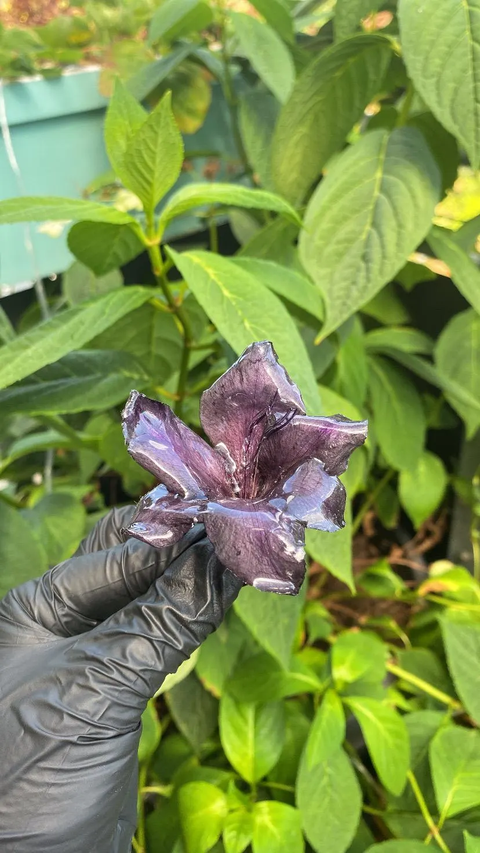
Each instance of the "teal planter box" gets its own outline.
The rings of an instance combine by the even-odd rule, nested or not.
[[[4,85],[5,108],[12,145],[21,176],[13,169],[5,146],[0,137],[0,199],[23,195],[54,195],[81,198],[85,187],[109,168],[103,137],[104,114],[108,101],[98,91],[99,68],[75,68],[54,79],[32,78]],[[63,272],[73,261],[66,242],[67,228],[61,229],[56,237],[43,233],[44,223],[0,227],[0,296],[30,286],[36,276],[45,277]],[[219,87],[214,85],[211,105],[204,124],[196,134],[184,137],[186,150],[193,152],[216,152],[221,156],[213,180],[233,180],[227,166],[237,157],[231,134],[227,108]],[[202,220],[192,214],[174,221],[167,235],[170,239],[204,228]],[[204,171],[210,157],[201,156],[190,161],[191,169],[182,173],[177,186],[208,178]],[[32,252],[27,248],[31,238]]]

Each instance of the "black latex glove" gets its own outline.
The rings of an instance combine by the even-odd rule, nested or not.
[[[10,591],[0,604],[0,851],[11,853],[129,853],[136,821],[137,755],[142,711],[164,680],[219,625],[242,584],[219,563],[201,525],[194,528],[177,544],[159,551],[133,539],[123,542],[121,530],[131,517],[132,508],[110,512],[80,546],[75,556],[42,576]]]

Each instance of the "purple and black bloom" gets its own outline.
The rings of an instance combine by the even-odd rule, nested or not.
[[[248,347],[243,354],[202,396],[200,410],[201,423],[214,448],[192,431],[164,404],[132,391],[123,413],[123,429],[128,451],[138,463],[158,478],[161,484],[142,497],[127,533],[158,548],[179,540],[195,523],[202,522],[220,560],[241,580],[261,590],[289,594],[297,594],[305,574],[304,547],[304,527],[334,532],[344,526],[345,490],[337,475],[345,471],[350,453],[366,440],[367,422],[355,422],[342,417],[307,417],[299,390],[279,363],[271,342],[258,342]]]

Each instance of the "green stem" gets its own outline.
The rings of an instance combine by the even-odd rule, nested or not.
[[[417,780],[412,770],[409,770],[407,774],[407,778],[410,784],[418,804],[423,817],[429,829],[431,836],[434,837],[437,844],[444,853],[451,853],[451,852],[442,837],[429,810],[426,802]]]
[[[153,786],[148,786],[141,789],[141,794],[150,793],[155,793],[160,795],[164,797],[171,797],[173,790],[173,785],[167,785],[163,786],[161,785],[157,785]]]
[[[156,281],[162,291],[171,310],[176,316],[182,328],[183,334],[183,346],[176,394],[175,411],[181,417],[188,373],[190,348],[194,338],[189,318],[184,310],[183,306],[177,303],[171,291],[170,284],[167,278],[160,248],[159,243],[150,243],[147,248],[153,271]],[[149,221],[148,232],[151,235],[153,228]]]
[[[238,116],[238,102],[233,83],[230,66],[230,57],[227,50],[226,43],[226,16],[222,16],[222,20],[220,37],[222,44],[222,59],[224,71],[223,84],[222,86],[225,99],[227,103],[230,115],[233,134],[239,157],[245,170],[246,175],[251,178],[252,172],[245,149],[239,127]]]
[[[84,437],[63,420],[60,416],[54,415],[39,415],[38,420],[47,426],[53,429],[70,440],[72,444],[80,449],[96,449],[96,440],[88,437]]]
[[[132,845],[134,853],[142,853],[141,847],[139,845],[135,837],[133,837],[132,840]]]
[[[147,775],[147,766],[145,765],[140,767],[138,787],[139,790],[137,804],[137,825],[136,838],[138,845],[137,849],[139,853],[146,853],[146,837],[145,814],[142,792],[146,785]]]
[[[457,711],[462,710],[462,705],[456,700],[451,697],[447,694],[415,675],[391,662],[387,662],[386,666],[387,670],[400,679],[410,683],[439,701],[446,705],[453,710]]]
[[[409,81],[406,91],[404,99],[396,124],[397,128],[398,127],[404,126],[407,122],[409,115],[414,94],[414,89],[413,84]]]
[[[219,248],[218,239],[218,232],[217,223],[212,216],[209,220],[209,225],[210,247],[210,251],[217,253]]]
[[[277,783],[266,780],[263,784],[267,787],[284,791],[291,793],[295,793],[295,788],[292,786],[280,783]]]
[[[364,517],[385,487],[388,484],[395,474],[395,469],[388,469],[385,474],[364,502],[352,523],[352,535],[354,535],[358,532]]]

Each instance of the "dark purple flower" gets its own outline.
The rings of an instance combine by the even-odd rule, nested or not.
[[[193,432],[165,405],[133,390],[123,412],[123,428],[128,451],[137,462],[157,477],[161,484],[142,498],[127,532],[157,548],[178,541],[195,522],[202,522],[220,560],[243,581],[262,590],[291,594],[298,592],[305,574],[304,549],[304,530],[306,526],[325,531],[335,531],[344,526],[345,490],[337,476],[345,470],[351,452],[366,440],[367,422],[354,422],[342,417],[310,417],[305,415],[304,403],[298,389],[278,361],[271,342],[261,342],[250,345],[238,360],[202,395],[200,413],[202,425],[214,448]]]

